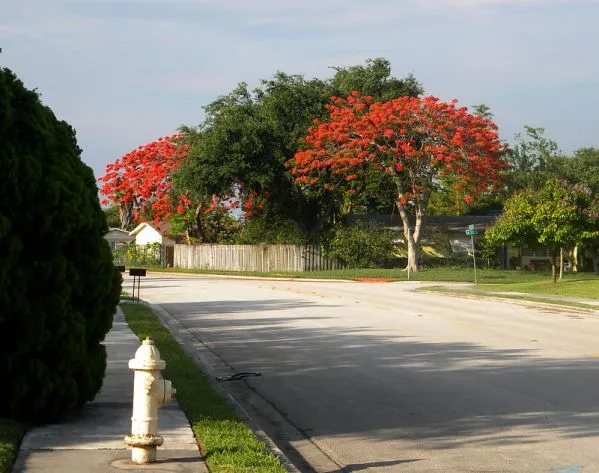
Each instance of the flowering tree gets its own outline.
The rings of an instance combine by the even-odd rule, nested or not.
[[[177,169],[186,153],[185,148],[179,145],[178,139],[182,135],[174,135],[161,138],[131,151],[107,166],[105,175],[98,180],[103,183],[100,191],[105,197],[103,204],[112,203],[119,206],[120,210],[122,227],[126,228],[131,222],[140,220],[163,221],[177,212],[183,214],[191,202],[183,196],[176,200],[172,199],[170,174]]]
[[[375,169],[381,178],[386,175],[393,180],[396,189],[395,202],[403,223],[404,236],[408,245],[408,268],[417,272],[418,247],[424,220],[431,193],[448,178],[468,203],[480,193],[495,190],[499,182],[500,173],[509,166],[502,158],[505,149],[499,140],[496,126],[489,118],[469,113],[466,108],[458,108],[456,99],[450,103],[441,102],[435,97],[401,97],[384,102],[376,102],[370,97],[354,92],[346,99],[333,97],[329,106],[329,119],[323,122],[315,120],[305,140],[306,148],[298,152],[288,164],[296,181],[306,186],[318,186],[328,189],[342,188],[347,192],[356,192],[363,186],[367,170]]]
[[[193,236],[202,241],[213,241],[226,233],[224,227],[235,227],[227,212],[237,204],[229,199],[230,194],[211,194],[201,197],[185,189],[174,189],[172,176],[181,167],[189,152],[189,145],[183,140],[183,133],[162,138],[133,150],[106,167],[106,174],[98,180],[103,183],[101,193],[106,197],[102,204],[112,203],[119,206],[121,218],[121,227],[126,228],[131,222],[144,221],[160,222],[169,220],[175,232],[186,232],[188,240]]]

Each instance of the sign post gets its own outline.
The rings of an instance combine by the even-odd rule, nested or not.
[[[475,284],[478,285],[477,271],[476,264],[475,248],[474,241],[474,235],[478,234],[478,232],[474,224],[470,224],[468,227],[465,234],[471,236],[471,245],[473,258],[474,274]]]
[[[408,256],[407,261],[407,278],[409,282],[410,280],[410,271],[411,273],[409,254],[410,256],[410,245],[411,229],[409,225],[408,226],[408,233],[407,252]]]

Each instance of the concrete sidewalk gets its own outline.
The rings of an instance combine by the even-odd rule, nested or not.
[[[158,448],[157,462],[151,465],[135,465],[130,461],[131,453],[125,446],[124,437],[130,432],[131,424],[133,385],[133,373],[128,367],[128,361],[132,358],[141,343],[126,324],[123,314],[119,309],[115,317],[112,329],[104,340],[107,350],[107,369],[102,388],[94,401],[85,405],[82,410],[61,423],[38,427],[29,431],[23,440],[12,472],[41,473],[90,473],[154,471],[161,472],[208,472],[200,453],[187,419],[174,399],[159,409],[159,435],[164,436],[164,445]]]

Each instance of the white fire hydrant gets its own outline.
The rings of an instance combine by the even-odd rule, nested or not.
[[[134,385],[132,427],[131,435],[125,437],[126,445],[132,448],[132,461],[138,464],[155,463],[157,446],[162,445],[164,439],[157,434],[158,408],[170,400],[176,391],[172,386],[170,381],[164,379],[161,372],[166,366],[152,340],[148,337],[137,350],[134,358],[129,361],[129,368],[134,370]]]

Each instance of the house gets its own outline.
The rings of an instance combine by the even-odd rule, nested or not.
[[[473,225],[478,235],[482,235],[486,229],[493,225],[497,219],[497,215],[484,215],[482,216],[426,216],[424,223],[424,232],[420,240],[420,249],[421,255],[431,257],[445,257],[467,255],[471,250],[471,237],[466,235],[466,231]],[[356,216],[354,220],[365,220],[376,223],[382,228],[399,233],[398,241],[403,242],[403,222],[398,214],[375,214],[366,216]]]
[[[143,222],[130,232],[129,235],[134,238],[135,244],[141,246],[156,243],[160,245],[160,262],[165,267],[172,267],[174,263],[174,247],[176,242],[175,238],[172,234],[171,225],[166,222],[159,222],[153,223]]]
[[[473,224],[477,233],[475,239],[480,239],[486,230],[494,224],[499,215],[488,215],[474,216],[426,216],[424,233],[420,241],[420,252],[423,257],[458,257],[471,254],[472,248],[472,242],[471,237],[466,235],[466,231]],[[507,269],[525,269],[530,270],[551,268],[552,254],[547,248],[530,246],[526,244],[521,246],[512,243],[503,246],[500,254],[501,267]],[[375,221],[384,228],[401,233],[399,241],[403,242],[403,224],[398,214],[392,215],[383,214],[364,217],[370,221]],[[572,263],[568,263],[565,268],[570,268]]]
[[[110,228],[108,232],[103,236],[108,242],[112,251],[114,251],[119,247],[135,240],[135,237],[131,236],[128,231],[123,229],[117,228]]]
[[[163,246],[170,246],[174,247],[176,241],[170,236],[171,230],[171,225],[165,222],[151,223],[143,222],[130,232],[129,235],[134,238],[136,245],[143,245],[157,243]]]

